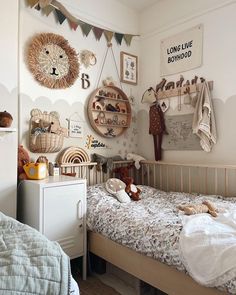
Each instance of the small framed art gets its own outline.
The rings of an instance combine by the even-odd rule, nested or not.
[[[121,82],[130,84],[137,85],[138,77],[138,57],[134,55],[125,52],[121,52],[120,55],[120,68],[121,78]]]

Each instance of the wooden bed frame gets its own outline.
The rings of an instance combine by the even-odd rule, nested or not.
[[[188,275],[147,256],[143,255],[110,240],[100,234],[88,231],[88,239],[89,251],[125,271],[170,295],[214,295],[227,294],[215,288],[207,288],[202,286],[197,283]],[[132,175],[135,179],[136,183],[149,185],[167,191],[176,191],[190,193],[213,194],[218,194],[226,196],[235,196],[236,188],[236,166],[214,166],[168,163],[149,161],[142,161],[140,171],[132,171]],[[79,177],[87,178],[88,184],[89,185],[106,181],[112,175],[105,175],[101,172],[96,172],[96,163],[82,164],[62,167],[63,171],[72,172],[76,172]],[[124,166],[131,163],[128,161],[120,161],[114,163],[115,167]],[[94,165],[93,170],[87,167]]]

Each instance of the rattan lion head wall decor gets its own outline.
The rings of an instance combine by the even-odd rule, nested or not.
[[[27,54],[27,61],[29,69],[39,83],[45,87],[58,89],[59,88],[65,88],[69,87],[73,85],[79,74],[79,66],[78,57],[76,51],[69,45],[67,40],[62,36],[56,34],[50,33],[41,33],[34,36],[29,44]]]

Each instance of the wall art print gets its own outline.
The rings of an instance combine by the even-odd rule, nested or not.
[[[76,51],[70,46],[68,42],[63,36],[51,33],[42,33],[34,36],[30,42],[28,47],[27,54],[27,61],[29,69],[33,75],[36,80],[42,85],[48,88],[65,88],[69,87],[73,85],[79,74],[79,66],[78,57]]]
[[[130,84],[137,85],[138,79],[138,57],[134,55],[125,52],[121,52],[120,55],[120,72],[121,78],[120,76],[121,82]]]

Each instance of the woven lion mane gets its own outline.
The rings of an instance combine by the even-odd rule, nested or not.
[[[69,45],[67,40],[62,36],[56,34],[50,33],[41,33],[34,36],[29,44],[27,54],[27,61],[30,72],[31,71],[35,78],[40,84],[49,88],[65,88],[69,87],[73,85],[79,74],[79,64],[77,54],[75,50]],[[68,62],[69,66],[68,73],[62,77],[58,79],[54,79],[49,76],[42,71],[39,62],[39,55],[44,49],[46,45],[55,45],[59,46],[63,50],[64,50],[68,58]]]

